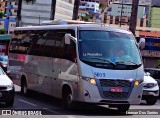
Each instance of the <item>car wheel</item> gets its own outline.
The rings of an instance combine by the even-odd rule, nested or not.
[[[117,107],[119,112],[125,112],[129,110],[130,106],[129,104],[124,104],[126,105],[118,105]]]
[[[158,98],[154,96],[152,97],[148,97],[150,98],[146,99],[147,105],[154,105],[157,101]]]
[[[22,79],[21,84],[21,92],[23,95],[27,95],[28,93],[28,89],[26,79]]]
[[[6,106],[13,106],[14,102],[14,97],[11,99],[6,101]]]

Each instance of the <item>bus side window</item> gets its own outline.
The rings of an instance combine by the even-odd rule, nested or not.
[[[28,50],[30,47],[30,40],[28,36],[28,32],[30,31],[15,31],[13,35],[12,36],[11,44],[9,48],[9,52],[19,53],[22,54],[26,54]]]
[[[29,51],[27,52],[32,55],[43,56],[44,47],[44,43],[45,41],[43,37],[43,34],[46,32],[42,31],[32,31],[30,34],[31,43],[30,41],[31,45],[31,47]]]

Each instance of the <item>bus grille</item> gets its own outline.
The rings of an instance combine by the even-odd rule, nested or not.
[[[131,85],[131,81],[127,80],[117,80],[105,79],[101,79],[100,81],[100,85],[103,87],[130,87]]]
[[[103,93],[105,97],[109,97],[118,98],[126,98],[128,94],[128,92],[121,92],[123,93],[114,92],[104,91]]]

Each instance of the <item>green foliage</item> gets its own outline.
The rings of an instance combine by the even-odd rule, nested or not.
[[[6,30],[5,32],[5,29],[0,29],[0,34],[5,34]]]
[[[100,4],[99,9],[105,10],[104,9],[108,6],[101,4]]]
[[[93,16],[89,14],[86,14],[86,16],[82,16],[82,20],[85,21],[90,21],[88,20],[93,19]]]
[[[1,19],[4,15],[4,12],[2,11],[0,11],[0,17]]]

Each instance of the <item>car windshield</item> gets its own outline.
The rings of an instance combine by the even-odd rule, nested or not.
[[[0,61],[8,61],[8,56],[0,56]]]
[[[80,31],[79,34],[79,56],[81,60],[90,62],[94,63],[98,62],[103,63],[122,64],[129,65],[137,65],[141,64],[141,59],[139,55],[140,55],[134,39],[132,35],[130,34],[115,32],[97,31]]]

